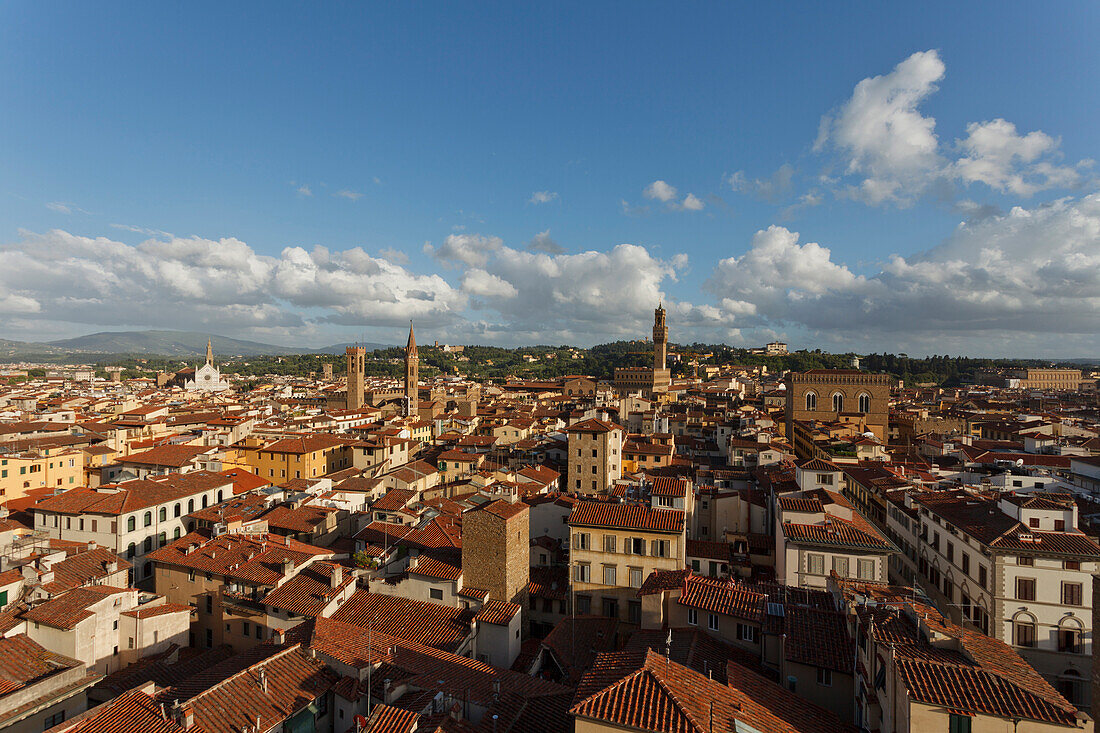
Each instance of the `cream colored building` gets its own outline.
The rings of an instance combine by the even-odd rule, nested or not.
[[[568,457],[567,490],[572,493],[592,495],[607,491],[622,475],[622,451],[625,433],[621,427],[612,423],[593,418],[573,424],[567,429],[568,439]]]
[[[686,565],[686,525],[684,512],[677,509],[659,509],[640,504],[609,504],[601,502],[579,501],[569,515],[572,606],[578,614],[595,614],[619,619],[623,623],[638,625],[641,621],[641,602],[636,595],[646,578],[655,571],[680,570]]]

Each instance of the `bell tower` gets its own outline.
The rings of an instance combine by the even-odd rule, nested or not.
[[[349,346],[346,350],[347,370],[346,389],[346,410],[356,410],[362,408],[364,401],[364,385],[365,347]]]
[[[661,302],[655,312],[653,331],[654,355],[653,367],[655,371],[666,370],[667,356],[668,328],[666,322],[666,312]]]
[[[412,323],[410,323],[410,329],[405,356],[405,373],[404,388],[406,399],[408,416],[417,417],[419,413],[419,357]]]

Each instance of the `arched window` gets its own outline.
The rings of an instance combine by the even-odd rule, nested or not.
[[[194,502],[193,498],[188,500],[187,509],[188,513],[190,513],[194,511]]]
[[[1021,613],[1014,618],[1013,623],[1013,642],[1016,646],[1025,647],[1034,647],[1036,643],[1036,625],[1033,617],[1025,613]]]
[[[805,409],[808,411],[816,411],[817,407],[817,396],[815,392],[810,391],[805,394],[805,399],[806,405]]]
[[[223,500],[223,491],[218,489],[217,494],[217,501],[220,502]]]
[[[143,526],[147,527],[152,525],[152,512],[146,511],[143,517]]]
[[[181,531],[180,527],[177,526],[174,531],[173,538],[174,539],[179,539],[181,535]]]
[[[136,547],[135,543],[130,542],[127,549],[126,555],[128,559],[132,559],[136,554]]]
[[[174,505],[173,516],[176,517],[180,517],[181,515],[181,506],[178,502]]]
[[[1080,623],[1074,618],[1063,618],[1059,624],[1058,635],[1058,651],[1066,653],[1080,653],[1083,651],[1082,638],[1082,631]]]
[[[160,522],[166,521],[167,517],[167,507],[161,507],[158,513]]]
[[[127,520],[127,531],[133,532],[136,528],[136,520],[134,516],[130,516]]]
[[[843,411],[844,403],[844,397],[842,393],[837,392],[832,395],[832,410],[839,413]]]
[[[871,400],[870,395],[864,392],[859,394],[858,399],[858,411],[865,414],[870,412],[870,402]]]
[[[203,495],[201,498],[201,507],[203,508],[207,508],[208,504],[208,499],[207,495]]]
[[[1081,674],[1078,671],[1071,668],[1065,670],[1056,682],[1055,686],[1062,695],[1068,700],[1075,705],[1080,705],[1082,697],[1081,692],[1083,681]]]
[[[143,552],[146,553],[150,552],[152,549],[152,536],[145,538],[143,545]]]

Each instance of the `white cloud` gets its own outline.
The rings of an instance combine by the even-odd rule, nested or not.
[[[313,195],[312,190],[310,186],[306,184],[302,184],[296,189],[298,194],[304,196],[309,197]]]
[[[656,180],[643,189],[643,194],[646,198],[667,203],[675,200],[678,194],[677,189],[666,182],[662,180]]]
[[[69,214],[73,212],[70,206],[61,202],[50,202],[46,204],[47,208],[58,213]]]
[[[512,284],[479,268],[467,270],[462,279],[462,290],[473,296],[508,299],[516,297],[518,291]]]
[[[551,202],[558,198],[558,193],[549,191],[535,191],[528,200],[528,203],[535,204],[543,204]]]
[[[815,243],[799,244],[797,234],[777,225],[756,233],[746,254],[721,260],[705,286],[732,315],[742,316],[742,325],[771,326],[795,325],[839,342],[868,344],[895,343],[904,338],[955,338],[971,354],[982,340],[996,346],[985,353],[1017,353],[1006,334],[1041,334],[1054,349],[1080,341],[1075,334],[1094,337],[1100,305],[1100,193],[1077,200],[1066,199],[1031,209],[1018,208],[963,224],[939,246],[907,258],[893,255],[874,274],[860,276],[832,258],[830,250]],[[1094,354],[1098,344],[1079,342],[1075,356]]]
[[[1074,167],[1058,165],[1042,158],[1058,152],[1059,142],[1040,130],[1019,135],[1014,124],[999,118],[991,121],[967,125],[967,138],[956,142],[964,155],[954,163],[954,171],[965,184],[980,182],[996,190],[1021,196],[1030,196],[1039,191],[1054,188],[1065,188],[1077,185],[1082,178]]]
[[[409,262],[409,256],[403,251],[393,248],[385,248],[379,251],[379,255],[390,262],[399,265],[407,265]]]
[[[704,203],[692,193],[688,193],[685,197],[680,205],[683,210],[692,211],[701,211],[704,207]]]
[[[430,244],[424,244],[424,252],[444,262],[459,263],[469,266],[483,267],[488,260],[490,254],[500,249],[503,243],[499,237],[489,237],[473,234],[460,233],[448,235],[442,244],[437,248]]]
[[[837,196],[852,198],[872,205],[889,204],[907,207],[923,195],[934,195],[944,200],[957,197],[957,184],[981,183],[1001,193],[1027,197],[1044,190],[1074,188],[1083,181],[1081,170],[1092,164],[1086,160],[1070,166],[1060,163],[1059,141],[1040,130],[1020,135],[1014,124],[1001,118],[967,124],[965,139],[956,140],[954,150],[941,145],[936,132],[936,120],[919,109],[945,77],[946,68],[936,49],[912,54],[887,74],[864,79],[855,86],[852,96],[833,113],[822,117],[814,151],[834,153],[839,159],[840,177],[824,175],[823,180]],[[741,175],[736,173],[730,181],[734,188],[754,186]]]
[[[527,245],[528,250],[534,252],[540,252],[553,255],[561,254],[566,251],[563,247],[550,237],[550,229],[537,233]]]
[[[925,116],[917,109],[921,102],[936,90],[936,85],[945,75],[945,66],[936,50],[915,53],[897,65],[890,73],[865,79],[856,84],[852,97],[833,114],[822,119],[814,149],[820,152],[830,147],[842,156],[846,174],[858,176],[862,181],[849,188],[849,194],[873,205],[887,201],[905,205],[925,189],[943,165],[938,149],[934,118]]]
[[[347,189],[342,189],[335,192],[332,196],[340,197],[355,201],[363,197],[364,194],[362,193]]]

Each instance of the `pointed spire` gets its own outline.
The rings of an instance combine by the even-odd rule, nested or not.
[[[212,339],[208,337],[208,341],[206,353],[206,363],[213,365],[213,360]]]
[[[407,345],[407,351],[411,351],[416,349],[416,344],[414,332],[413,325],[412,321],[410,321],[410,330]]]

